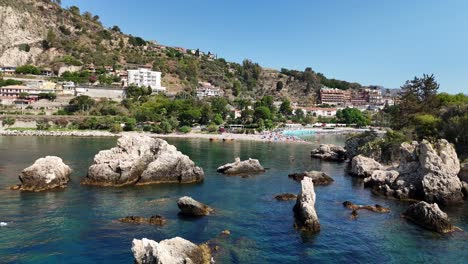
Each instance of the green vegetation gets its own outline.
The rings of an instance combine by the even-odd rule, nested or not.
[[[17,121],[14,118],[10,117],[5,117],[2,121],[2,125],[3,127],[7,127],[7,128],[13,125],[15,125],[13,124]]]
[[[371,119],[358,109],[354,108],[346,108],[342,110],[338,110],[336,114],[337,121],[340,123],[349,124],[347,125],[353,124],[359,127],[362,127],[367,126],[371,123]]]
[[[37,75],[41,74],[41,73],[40,69],[32,65],[24,65],[16,68],[16,73],[19,74],[30,74]]]
[[[5,79],[0,79],[0,87],[14,85],[21,85],[22,83],[21,81],[11,80],[13,79],[9,79],[3,80]]]

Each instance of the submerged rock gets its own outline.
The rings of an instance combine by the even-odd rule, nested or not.
[[[259,173],[265,172],[265,170],[257,159],[250,159],[242,161],[241,162],[240,158],[236,158],[234,163],[229,163],[224,165],[217,168],[217,172],[218,172],[230,175],[241,175]]]
[[[202,216],[209,215],[213,210],[213,209],[206,205],[197,201],[190,197],[186,196],[179,198],[177,204],[180,210],[181,210],[180,214],[187,216]]]
[[[448,218],[447,214],[440,210],[436,203],[430,204],[426,202],[421,201],[410,206],[403,214],[405,218],[425,228],[441,233],[446,233],[454,231],[458,229],[452,225]]]
[[[160,241],[159,243],[155,241],[144,238],[140,240],[137,239],[133,239],[132,246],[132,250],[136,264],[187,264],[189,263],[196,264],[205,264],[210,263],[211,257],[211,253],[208,247],[204,246],[199,246],[189,241],[179,237]]]
[[[159,215],[155,215],[148,218],[137,216],[129,216],[122,218],[117,221],[125,223],[146,224],[157,225],[161,225],[161,226],[166,224],[167,220],[163,217]]]
[[[289,178],[291,178],[296,181],[301,181],[306,177],[311,178],[313,181],[314,185],[326,185],[331,184],[334,180],[327,174],[323,172],[319,171],[307,171],[309,172],[293,173],[288,175]]]
[[[384,166],[372,159],[359,155],[353,158],[351,166],[351,174],[363,177],[365,177],[364,182],[365,187],[373,187],[373,192],[401,199],[414,199],[445,204],[457,203],[462,201],[464,196],[463,191],[464,186],[457,175],[460,169],[458,158],[453,146],[443,139],[432,144],[424,140],[421,142],[403,143],[400,148],[400,152],[396,160],[392,160],[393,166],[389,167]]]
[[[204,173],[202,169],[196,166],[192,160],[187,156],[178,151],[175,146],[168,144],[165,140],[142,136],[135,135],[129,136],[126,135],[118,139],[117,146],[109,150],[100,151],[94,158],[94,163],[89,169],[86,178],[82,181],[83,184],[103,186],[120,186],[136,184],[137,185],[163,183],[191,183],[204,181]]]
[[[319,147],[311,151],[311,157],[320,159],[328,161],[345,161],[346,159],[346,151],[343,147],[330,144],[321,144]]]
[[[377,204],[375,206],[365,205],[356,205],[353,203],[349,201],[345,201],[344,203],[343,201],[343,206],[354,211],[361,210],[366,210],[374,212],[382,213],[386,213],[390,212],[390,208],[387,208]]]
[[[54,156],[48,156],[36,160],[34,164],[24,169],[19,176],[21,183],[20,185],[9,187],[13,190],[32,191],[42,191],[51,189],[56,188],[64,188],[70,180],[70,175],[72,171],[69,166],[64,163],[61,158]]]
[[[281,201],[286,201],[293,200],[297,199],[297,195],[289,193],[285,193],[277,195],[275,197],[276,200]]]
[[[314,189],[314,184],[311,178],[305,177],[301,182],[301,191],[297,198],[296,204],[293,209],[296,221],[296,226],[300,229],[304,231],[316,232],[320,231],[320,225],[318,217],[315,208],[316,195]]]

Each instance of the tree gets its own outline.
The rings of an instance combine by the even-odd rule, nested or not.
[[[41,71],[36,67],[32,65],[22,65],[24,66],[17,67],[15,72],[18,74],[30,74],[37,75],[41,74]]]
[[[49,121],[44,119],[45,120],[38,120],[36,123],[36,129],[39,130],[47,130],[52,126],[49,123]]]
[[[18,96],[18,98],[23,99],[28,99],[29,97],[29,93],[25,92],[21,92]]]
[[[338,110],[336,116],[338,122],[348,124],[354,124],[360,127],[366,126],[370,124],[370,119],[365,115],[358,109],[354,108],[346,108],[342,110]]]
[[[254,117],[255,121],[257,121],[261,119],[266,120],[271,119],[272,115],[271,116],[271,112],[269,108],[265,106],[258,106],[260,107],[256,107],[254,111]]]
[[[284,98],[281,105],[279,110],[282,115],[288,116],[292,114],[291,102],[290,101],[288,98]]]
[[[69,9],[70,12],[75,15],[80,15],[80,9],[76,6],[70,6]]]
[[[184,125],[191,126],[195,123],[199,122],[199,121],[201,117],[201,111],[198,109],[191,109],[185,111],[180,114],[178,120],[179,120],[181,125]]]
[[[418,114],[436,114],[440,104],[437,96],[437,92],[439,85],[435,80],[434,75],[423,74],[422,78],[416,77],[412,80],[407,81],[401,88],[399,110],[394,120],[398,122],[392,125],[396,128],[400,128],[408,126],[414,121],[413,118]]]
[[[119,26],[115,25],[110,29],[115,32],[121,33],[121,30]]]
[[[84,111],[88,111],[91,107],[95,105],[95,101],[90,97],[85,95],[81,95],[74,98],[69,102],[68,111],[71,112]]]
[[[16,120],[14,118],[10,117],[5,117],[2,121],[2,126],[5,127],[9,127],[13,125],[14,125],[14,124]]]

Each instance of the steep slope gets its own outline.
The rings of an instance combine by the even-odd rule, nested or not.
[[[285,96],[302,103],[311,103],[315,101],[317,92],[323,84],[331,83],[323,75],[313,72],[310,68],[303,72],[297,71],[263,69],[257,64],[247,60],[241,64],[228,62],[223,59],[216,59],[202,52],[188,52],[184,49],[162,46],[153,41],[146,41],[141,38],[122,33],[117,25],[108,29],[102,26],[98,16],[87,12],[81,12],[78,7],[73,6],[65,9],[51,0],[0,0],[0,66],[17,66],[28,64],[51,68],[56,72],[66,66],[77,66],[92,65],[96,67],[112,66],[118,70],[139,65],[151,65],[153,69],[163,72],[163,83],[171,92],[190,91],[197,87],[199,81],[206,81],[223,88],[228,95],[254,97],[266,95],[280,97]],[[360,87],[359,85],[342,82],[341,89]]]

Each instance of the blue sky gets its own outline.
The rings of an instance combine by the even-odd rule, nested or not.
[[[468,0],[392,0],[386,1],[364,0],[291,0],[286,1],[268,0],[72,0],[62,0],[62,6],[75,5],[86,11],[99,15],[105,26],[119,25],[122,31],[167,45],[194,48],[212,52],[231,61],[241,62],[244,58],[249,58],[265,67],[274,68],[304,69],[311,66],[315,71],[324,73],[327,77],[359,82],[365,85],[378,84],[390,88],[397,88],[407,80],[425,73],[434,73],[441,86],[441,91],[453,93],[468,92]]]

